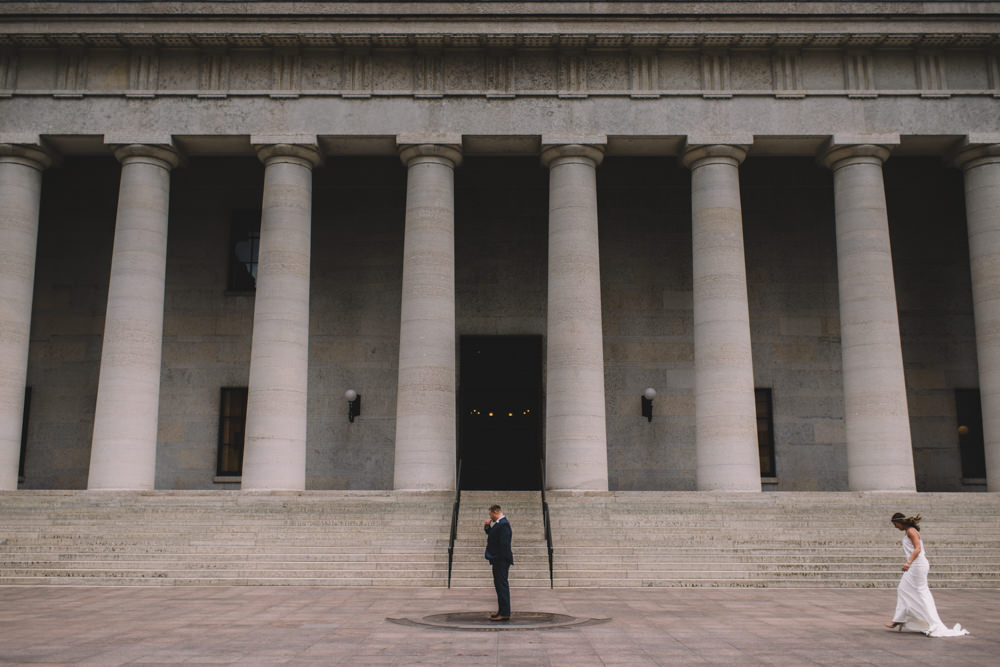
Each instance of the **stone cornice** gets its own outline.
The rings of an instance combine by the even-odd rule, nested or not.
[[[671,0],[655,2],[612,0],[597,3],[585,0],[539,0],[460,2],[445,2],[430,0],[404,2],[350,1],[339,2],[281,1],[144,0],[94,1],[67,2],[63,0],[27,1],[11,0],[0,5],[0,15],[141,17],[197,15],[219,17],[250,16],[355,17],[385,16],[400,17],[451,17],[459,14],[475,19],[495,17],[566,17],[627,16],[634,17],[695,16],[708,18],[720,16],[770,17],[775,16],[896,16],[910,14],[926,16],[1000,16],[1000,1],[974,0],[964,2],[896,0],[841,2],[830,0],[745,0],[697,1]]]
[[[794,32],[740,32],[736,25],[726,32],[707,31],[705,26],[674,26],[674,32],[656,32],[650,27],[641,27],[641,33],[629,33],[623,25],[616,31],[604,33],[594,31],[591,25],[586,32],[573,31],[522,33],[501,31],[504,26],[495,25],[483,33],[434,31],[426,25],[423,32],[407,34],[416,26],[398,26],[390,33],[349,30],[322,31],[315,25],[304,31],[295,26],[258,26],[258,30],[220,32],[211,24],[201,23],[187,32],[155,31],[148,24],[143,32],[131,32],[99,26],[66,25],[64,30],[48,29],[41,32],[0,23],[0,45],[24,48],[277,48],[285,47],[337,49],[365,48],[372,49],[408,49],[431,48],[466,49],[665,49],[689,50],[710,49],[851,48],[888,49],[929,48],[977,48],[1000,47],[1000,26],[1000,22],[986,26],[971,24],[942,26],[942,31],[884,32],[884,26],[878,31],[850,31],[851,26],[840,26],[846,30],[804,30],[800,24]]]

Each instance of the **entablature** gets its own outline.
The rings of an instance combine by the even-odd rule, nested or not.
[[[28,49],[77,48],[247,49],[252,48],[365,49],[529,49],[666,49],[673,50],[716,49],[761,50],[791,48],[836,49],[853,48],[886,49],[941,48],[974,49],[1000,46],[1000,27],[999,23],[988,25],[949,26],[946,31],[886,32],[884,24],[876,31],[805,31],[800,24],[793,32],[760,32],[751,30],[728,32],[708,32],[701,24],[684,31],[652,32],[647,25],[642,32],[596,32],[588,26],[578,26],[559,32],[511,32],[500,30],[501,26],[488,26],[484,32],[430,32],[427,26],[420,28],[423,32],[408,32],[405,25],[394,26],[393,32],[358,31],[356,27],[321,31],[312,25],[308,31],[296,31],[293,26],[275,25],[255,31],[245,29],[222,32],[210,24],[202,23],[192,26],[189,32],[166,32],[156,31],[128,32],[105,29],[87,31],[80,26],[69,26],[62,30],[38,31],[0,24],[0,44]]]
[[[627,135],[623,134],[599,135],[603,153],[612,157],[646,157],[677,158],[691,145],[739,145],[752,157],[817,157],[829,146],[871,143],[887,144],[895,156],[936,156],[950,162],[956,154],[978,147],[1000,145],[1000,132],[983,134],[926,135],[849,133],[800,135],[700,134]],[[169,145],[183,157],[254,157],[262,136],[229,134],[209,135],[173,135],[168,137],[137,134],[128,138],[128,144]],[[0,133],[0,144],[25,146],[44,151],[53,157],[110,155],[123,143],[122,136],[113,133],[80,135],[18,134]],[[461,148],[462,155],[469,157],[518,157],[540,155],[546,146],[564,143],[551,139],[561,135],[466,135],[456,134],[448,141]],[[311,135],[303,142],[325,157],[398,157],[400,141],[405,143],[409,135]]]

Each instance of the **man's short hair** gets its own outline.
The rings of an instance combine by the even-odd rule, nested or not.
[[[501,511],[501,506],[498,504],[494,504],[488,509],[492,512],[500,513],[502,510]]]

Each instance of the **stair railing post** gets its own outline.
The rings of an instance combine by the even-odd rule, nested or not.
[[[447,586],[450,590],[453,564],[454,547],[457,533],[457,525],[459,513],[461,494],[461,459],[459,459],[457,464],[456,473],[456,496],[453,505],[453,511],[450,532],[448,551],[448,573]]]
[[[548,560],[548,565],[550,580],[550,589],[554,589],[553,562],[553,545],[548,507],[545,495],[545,463],[544,459],[540,459],[541,479],[541,496],[544,530],[547,548]]]

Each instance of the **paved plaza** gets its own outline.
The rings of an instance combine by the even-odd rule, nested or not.
[[[611,618],[608,622],[542,630],[476,631],[400,625],[387,617],[414,619],[447,612],[490,611],[495,600],[491,589],[370,589],[283,587],[1,587],[0,592],[0,664],[60,665],[191,664],[510,665],[608,665],[767,664],[790,665],[996,665],[1000,649],[1000,596],[996,590],[935,590],[939,611],[946,624],[961,622],[973,631],[970,637],[937,639],[882,629],[894,609],[894,589],[541,589],[513,591],[514,610],[549,612],[584,618]]]

